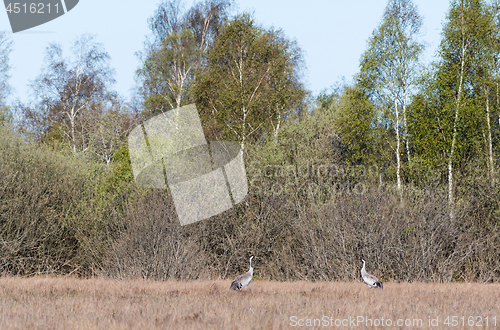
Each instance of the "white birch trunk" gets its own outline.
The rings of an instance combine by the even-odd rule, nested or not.
[[[395,98],[394,103],[396,115],[395,127],[396,135],[396,146],[397,166],[397,186],[400,193],[401,193],[401,178],[400,174],[401,168],[400,145],[399,123],[399,112],[396,99]]]
[[[394,103],[396,118],[394,125],[394,127],[396,134],[396,148],[397,170],[397,187],[400,194],[400,198],[402,199],[401,183],[400,169],[401,170],[400,144],[399,123],[399,112],[397,102],[397,96],[395,91],[393,71],[391,66],[390,72],[391,74],[392,91],[394,99]]]
[[[492,137],[490,120],[489,101],[489,92],[485,87],[486,107],[486,117],[487,121],[488,137],[489,157],[489,167],[492,185],[494,184],[494,165],[493,160],[492,141]]]
[[[246,129],[246,125],[247,109],[246,109],[244,100],[242,98],[241,103],[242,101],[242,106],[243,118],[242,122],[241,143],[241,149],[243,152],[245,147]],[[240,50],[239,81],[241,90],[243,90],[243,74],[242,76],[243,68],[243,49]]]
[[[246,124],[247,110],[245,106],[244,105],[242,109],[243,111],[243,115],[242,130],[241,139],[242,137],[241,144],[241,149],[243,152],[245,147],[246,131]]]
[[[406,148],[407,154],[408,164],[410,161],[410,156],[409,139],[408,128],[407,124],[406,105],[406,87],[404,83],[403,84],[403,98],[402,103],[403,117],[403,121],[405,133]]]
[[[73,106],[69,115],[70,122],[71,128],[71,136],[73,147],[73,153],[76,153],[76,138],[75,133],[75,118],[76,116],[74,112],[74,106]]]
[[[459,86],[456,103],[455,116],[453,126],[453,131],[452,140],[449,157],[448,166],[448,194],[450,210],[450,219],[453,220],[454,218],[454,214],[453,205],[454,201],[453,196],[453,160],[455,149],[457,131],[458,117],[460,105],[461,96],[463,80],[465,61],[465,55],[466,47],[465,42],[463,37],[462,40],[462,51],[461,62],[460,77]]]
[[[279,131],[281,122],[281,112],[278,112],[277,119],[277,123],[275,128],[274,139],[275,137],[275,142],[277,142],[278,138]]]

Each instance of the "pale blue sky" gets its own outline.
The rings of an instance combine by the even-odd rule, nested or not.
[[[258,0],[237,0],[238,12],[253,12],[258,23],[267,28],[272,26],[283,29],[288,38],[296,40],[304,52],[306,67],[304,74],[307,88],[316,94],[322,89],[330,87],[343,76],[349,81],[358,70],[359,59],[366,46],[367,39],[379,23],[387,0],[329,1],[310,0],[306,2],[294,0],[282,1]],[[77,6],[66,14],[52,21],[26,31],[10,35],[14,43],[14,50],[10,55],[11,73],[11,85],[14,89],[10,101],[18,98],[22,101],[27,101],[28,85],[40,72],[43,63],[45,47],[51,42],[60,43],[63,47],[65,54],[69,56],[69,47],[76,38],[85,33],[95,34],[98,42],[102,43],[111,57],[110,66],[115,69],[116,84],[112,88],[129,100],[134,83],[134,74],[140,63],[135,53],[143,49],[144,40],[149,33],[147,19],[152,16],[160,1],[100,0],[80,0]],[[440,37],[441,26],[450,3],[446,0],[413,0],[425,20],[421,40],[429,44],[423,58],[426,64],[433,59]],[[0,9],[0,31],[11,31],[6,11]],[[185,0],[186,8],[190,7],[194,0]]]

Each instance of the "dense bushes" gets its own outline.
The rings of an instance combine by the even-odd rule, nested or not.
[[[364,256],[369,262],[371,271],[386,280],[409,281],[498,281],[500,277],[500,262],[494,256],[500,253],[497,188],[478,173],[464,173],[458,186],[454,221],[450,220],[447,196],[439,182],[424,181],[418,186],[406,185],[402,197],[390,182],[393,171],[376,166],[352,166],[345,163],[342,156],[343,148],[327,125],[318,125],[312,117],[297,124],[290,123],[280,134],[280,140],[272,139],[247,152],[247,173],[250,184],[250,192],[246,199],[236,207],[210,219],[182,227],[178,223],[169,193],[153,192],[133,198],[127,205],[127,210],[119,220],[123,225],[103,273],[111,276],[152,278],[157,279],[175,278],[180,279],[230,277],[247,269],[249,254],[256,255],[256,274],[268,279],[281,280],[354,280],[359,278],[360,257]],[[300,145],[292,147],[293,138],[301,140]],[[318,115],[321,120],[326,121],[324,115]]]
[[[369,262],[371,270],[385,280],[410,281],[488,281],[500,279],[500,263],[497,257],[500,252],[500,237],[497,225],[488,230],[481,225],[481,219],[472,217],[478,205],[464,204],[454,222],[450,221],[445,192],[416,188],[406,190],[402,204],[398,193],[390,186],[368,188],[364,194],[339,195],[320,206],[305,200],[289,200],[271,195],[250,196],[239,206],[211,219],[182,227],[179,224],[169,197],[156,192],[130,203],[123,219],[123,225],[120,235],[115,242],[104,273],[111,276],[162,279],[170,278],[185,279],[229,277],[248,269],[248,255],[256,255],[256,274],[268,279],[281,280],[354,280],[359,278],[360,257],[364,256]]]
[[[312,120],[301,128],[291,125],[280,133],[280,140],[271,140],[247,152],[247,166],[251,192],[242,203],[222,214],[187,226],[180,226],[169,191],[140,189],[131,180],[124,149],[122,158],[110,167],[92,165],[73,156],[63,156],[39,145],[24,142],[21,138],[4,129],[0,133],[0,179],[0,269],[4,274],[29,275],[41,273],[95,275],[123,278],[173,279],[228,278],[247,269],[249,254],[256,255],[256,275],[275,280],[355,280],[359,278],[360,256],[366,257],[370,271],[386,280],[409,281],[498,281],[500,277],[500,248],[498,188],[473,167],[459,180],[454,220],[450,220],[446,191],[442,191],[439,183],[414,186],[406,184],[402,198],[388,180],[391,172],[379,167],[347,166],[342,159],[342,146],[328,130],[328,125],[318,126]],[[301,134],[301,145],[296,148],[284,147],[297,132]],[[302,151],[312,143],[321,146]],[[313,135],[307,125],[317,128]]]
[[[27,275],[38,273],[65,273],[73,271],[79,267],[77,260],[81,252],[75,232],[68,224],[68,219],[74,215],[79,202],[82,198],[86,183],[85,162],[80,162],[50,151],[45,148],[26,143],[19,137],[0,126],[0,154],[2,158],[0,166],[0,271],[11,274]]]

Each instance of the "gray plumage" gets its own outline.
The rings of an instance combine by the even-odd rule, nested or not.
[[[250,283],[253,277],[253,269],[252,260],[254,257],[253,254],[250,258],[250,267],[249,271],[243,274],[238,276],[233,280],[231,284],[230,289],[236,290],[237,289],[246,289]]]
[[[383,289],[383,284],[374,276],[366,272],[365,265],[365,261],[362,257],[361,261],[363,262],[363,266],[361,270],[361,275],[363,279],[364,282],[371,288],[379,288]]]

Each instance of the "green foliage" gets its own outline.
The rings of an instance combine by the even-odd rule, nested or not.
[[[297,117],[289,119],[283,127],[278,138],[270,137],[260,143],[254,145],[253,152],[258,151],[255,159],[264,164],[294,165],[299,164],[329,164],[338,162],[344,157],[346,152],[345,147],[339,140],[333,126],[335,116],[335,112],[328,112],[316,111],[308,115],[303,115],[301,120]]]
[[[231,1],[227,0],[209,0],[197,2],[187,11],[184,10],[182,1],[174,0],[164,0],[158,7],[154,15],[148,20],[155,39],[147,45],[143,55],[143,65],[136,73],[141,80],[145,111],[142,115],[147,118],[159,113],[180,107],[194,102],[195,98],[193,86],[198,72],[203,70],[206,62],[206,54],[221,30],[227,19]]]
[[[63,152],[67,150],[71,150],[70,145],[67,140],[64,136],[64,129],[61,125],[55,124],[44,136],[42,140],[47,146],[54,150],[58,151]]]
[[[461,0],[452,2],[448,16],[443,28],[443,39],[439,48],[439,58],[430,71],[425,72],[421,79],[421,93],[414,98],[410,111],[410,131],[415,152],[422,162],[435,167],[442,166],[451,155],[452,140],[456,128],[456,143],[453,153],[453,162],[460,168],[473,159],[485,157],[488,129],[486,123],[485,83],[490,77],[490,64],[493,60],[492,53],[491,32],[493,28],[492,18],[484,1],[478,0]],[[495,121],[491,120],[493,127],[497,126]],[[490,112],[494,109],[491,105]]]
[[[340,100],[341,109],[334,121],[333,126],[334,129],[340,137],[340,139],[347,147],[350,154],[348,159],[351,163],[356,164],[369,163],[374,152],[375,136],[374,132],[376,127],[375,118],[375,109],[367,96],[357,88],[353,88],[347,87]]]
[[[151,110],[153,114],[177,108],[186,104],[192,103],[194,97],[191,95],[192,82],[198,59],[201,55],[196,43],[195,37],[190,29],[186,28],[178,32],[173,32],[164,38],[157,47],[153,46],[144,62],[143,67],[136,72],[144,80],[143,87],[145,92],[144,99],[144,107]]]
[[[12,119],[12,115],[10,110],[8,107],[4,107],[0,106],[0,125],[5,125],[10,123]]]
[[[328,93],[326,90],[322,90],[318,96],[317,96],[315,101],[317,106],[320,111],[335,111],[336,109],[336,105],[338,104],[339,98],[340,97],[337,92]]]
[[[127,189],[134,180],[130,159],[128,147],[126,143],[123,143],[121,147],[117,149],[114,155],[113,160],[109,168],[108,168],[102,173],[100,183],[96,188],[96,194],[102,198],[113,197],[116,193],[120,194],[123,189]]]
[[[130,159],[129,151],[128,147],[125,143],[114,153],[113,170],[113,176],[117,181],[129,183],[133,181],[133,174]]]
[[[384,12],[381,25],[373,31],[368,43],[368,48],[362,56],[360,66],[359,82],[364,91],[375,97],[379,103],[387,103],[392,107],[395,98],[400,108],[408,97],[420,55],[424,47],[417,40],[422,23],[422,19],[419,14],[416,7],[411,0],[389,0]]]
[[[200,73],[196,86],[197,106],[198,104],[203,125],[209,127],[208,138],[215,139],[238,141],[244,146],[246,140],[256,141],[268,134],[278,134],[279,129],[286,117],[300,110],[306,93],[299,78],[301,59],[300,51],[294,43],[287,40],[281,31],[265,30],[258,26],[250,15],[244,14],[235,17],[225,25],[208,54],[206,68]]]

